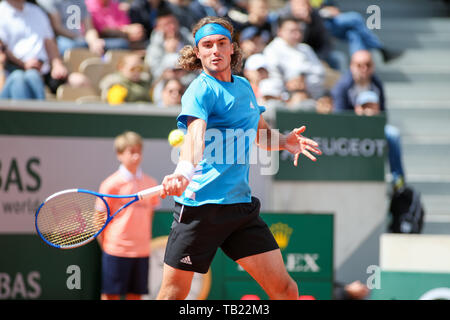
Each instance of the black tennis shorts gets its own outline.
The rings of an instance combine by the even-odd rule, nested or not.
[[[260,201],[252,196],[252,201],[248,203],[228,204],[208,204],[196,207],[188,206],[175,203],[172,226],[167,243],[164,260],[166,264],[178,269],[203,273],[207,272],[218,248],[222,249],[226,255],[235,261],[241,258],[277,249],[278,246],[269,228],[259,215],[260,207]]]

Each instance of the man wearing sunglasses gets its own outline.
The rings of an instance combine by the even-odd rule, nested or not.
[[[371,115],[371,112],[360,112],[357,110],[362,110],[360,100],[364,96],[368,97],[368,92],[373,98],[370,102],[374,102],[373,99],[377,100],[378,107],[376,113],[386,111],[385,106],[385,98],[383,86],[381,81],[375,74],[375,66],[370,52],[366,50],[355,51],[351,58],[349,72],[345,73],[332,90],[334,108],[337,112],[349,110],[361,115]],[[389,124],[385,125],[385,135],[388,145],[388,154],[390,169],[392,176],[392,181],[394,192],[403,189],[405,182],[405,175],[403,167],[400,137],[400,131],[395,127]]]
[[[372,91],[378,93],[380,104],[380,111],[385,111],[385,99],[383,86],[381,81],[375,73],[375,66],[370,52],[366,50],[359,50],[352,55],[350,63],[350,70],[342,76],[333,89],[332,92],[334,103],[334,107],[336,111],[353,110],[356,105],[356,101],[359,93],[366,91]]]

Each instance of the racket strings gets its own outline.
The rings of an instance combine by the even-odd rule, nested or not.
[[[91,194],[74,191],[62,194],[48,200],[42,207],[39,212],[37,219],[37,226],[41,234],[48,242],[63,247],[75,246],[88,240],[94,236],[105,224],[107,217],[107,211],[105,205],[101,199]]]

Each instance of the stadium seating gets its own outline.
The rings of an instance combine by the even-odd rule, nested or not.
[[[94,58],[89,58],[85,60],[80,64],[79,71],[88,77],[92,84],[95,89],[99,93],[100,89],[99,88],[99,84],[102,78],[107,75],[116,71],[112,64],[104,61],[100,58],[92,57]]]
[[[89,50],[86,48],[76,48],[69,50],[65,51],[63,59],[66,65],[70,72],[75,72],[79,71],[79,68],[82,62],[87,59],[95,57],[99,58],[99,56],[93,53]]]
[[[121,58],[128,54],[132,53],[134,51],[128,50],[110,50],[106,52],[104,56],[104,61],[107,63],[111,64],[114,69],[116,69],[117,65]]]
[[[99,101],[100,99],[97,92],[94,88],[90,87],[73,87],[69,85],[65,84],[58,87],[56,94],[57,99],[61,101],[89,102],[95,101]]]

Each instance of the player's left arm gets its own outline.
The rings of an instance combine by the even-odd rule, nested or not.
[[[278,129],[272,129],[261,114],[258,124],[258,129],[256,139],[256,143],[260,148],[271,151],[286,150],[295,155],[294,161],[294,165],[297,166],[299,155],[303,154],[313,161],[317,160],[315,156],[312,153],[319,155],[323,153],[318,148],[318,144],[313,140],[302,136],[302,133],[306,130],[305,126],[293,129],[289,134],[285,135],[280,133]]]

